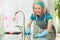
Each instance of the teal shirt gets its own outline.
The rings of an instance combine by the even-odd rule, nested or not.
[[[50,13],[46,12],[46,15],[42,15],[42,17],[38,17],[37,15],[33,14],[30,16],[30,19],[33,20],[43,21],[44,19],[45,18],[48,23],[49,18],[50,19],[52,19],[52,17]]]

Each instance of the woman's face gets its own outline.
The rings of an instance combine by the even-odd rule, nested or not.
[[[39,5],[38,4],[34,4],[33,9],[34,13],[39,16],[40,15],[42,14],[43,10],[43,8]]]

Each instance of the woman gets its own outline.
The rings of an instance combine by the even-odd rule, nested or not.
[[[38,2],[34,2],[33,7],[33,13],[30,17],[30,20],[26,27],[27,27],[26,32],[26,34],[30,34],[31,32],[30,31],[30,27],[33,21],[36,21],[36,24],[40,27],[38,28],[44,29],[44,31],[40,33],[35,34],[35,37],[43,37],[48,35],[49,33],[50,31],[51,33],[52,27],[52,16],[48,13],[49,12],[44,9],[45,6],[43,2],[41,1],[36,1]]]

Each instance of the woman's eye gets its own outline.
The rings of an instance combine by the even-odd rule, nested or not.
[[[42,9],[40,8],[33,8],[36,9]]]
[[[37,8],[40,9],[42,8]]]

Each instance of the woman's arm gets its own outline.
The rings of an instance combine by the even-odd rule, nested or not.
[[[33,21],[31,20],[29,20],[28,24],[26,26],[26,33],[25,31],[26,35],[30,35],[31,34],[31,30],[30,27]]]
[[[47,29],[49,33],[52,29],[52,19],[49,19],[48,22],[48,23],[47,27],[48,25]]]
[[[30,19],[27,24],[26,26],[28,29],[31,25],[33,21]]]

